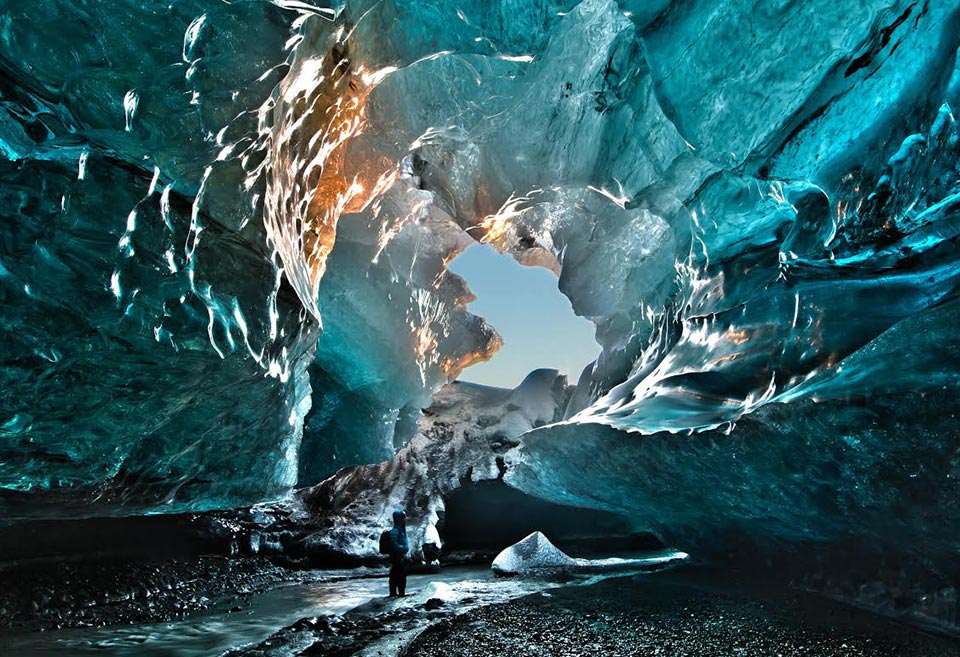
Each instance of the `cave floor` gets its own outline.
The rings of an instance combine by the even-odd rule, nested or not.
[[[116,622],[98,627],[73,627],[40,631],[0,631],[0,656],[38,657],[98,655],[104,657],[203,657],[219,655],[295,655],[314,646],[312,654],[319,650],[348,654],[372,645],[399,646],[396,637],[424,629],[431,623],[454,612],[520,597],[560,583],[496,579],[487,566],[463,566],[446,568],[439,573],[411,574],[405,599],[387,599],[386,570],[359,569],[353,578],[344,571],[305,571],[300,582],[285,582],[247,595],[235,596],[184,617],[159,621]]]
[[[386,579],[369,569],[324,578],[319,571],[305,572],[301,581],[283,583],[247,596],[231,607],[216,603],[199,612],[163,622],[140,622],[36,631],[0,632],[0,654],[22,657],[77,655],[166,657],[267,657],[325,655],[411,656],[566,655],[720,656],[821,657],[843,656],[938,657],[960,654],[960,640],[885,618],[811,594],[777,588],[765,589],[723,574],[721,580],[696,568],[680,567],[653,574],[614,577],[594,576],[566,582],[495,578],[486,566],[461,566],[410,576],[406,599],[386,599]]]
[[[475,657],[493,655],[561,656],[632,655],[648,657],[761,657],[940,657],[960,655],[960,640],[892,620],[811,594],[796,591],[762,590],[747,585],[742,590],[699,584],[682,572],[659,575],[611,579],[586,587],[567,587],[543,592],[498,605],[492,605],[438,622],[414,639],[403,653],[404,657]]]

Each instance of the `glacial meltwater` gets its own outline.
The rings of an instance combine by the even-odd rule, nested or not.
[[[249,597],[249,604],[237,611],[216,607],[176,621],[95,628],[80,628],[0,636],[0,654],[22,657],[61,657],[68,655],[126,656],[135,654],[145,657],[207,657],[263,641],[279,630],[305,617],[330,616],[342,614],[387,594],[387,583],[384,577],[359,577],[283,585]],[[481,567],[445,568],[441,573],[409,576],[409,604],[420,601],[417,595],[433,583],[494,594],[500,584],[488,569]],[[523,591],[523,585],[499,590],[505,600]]]
[[[583,573],[567,573],[562,577],[520,578],[498,578],[485,566],[453,566],[436,573],[410,575],[405,598],[388,599],[386,578],[365,568],[346,576],[344,571],[314,571],[305,577],[311,581],[281,585],[247,597],[243,604],[212,604],[210,608],[175,621],[7,634],[0,636],[0,654],[21,657],[53,657],[95,655],[102,657],[137,655],[141,657],[210,657],[252,648],[299,621],[321,617],[332,618],[349,613],[359,619],[374,619],[383,630],[377,640],[390,645],[396,634],[416,632],[428,626],[432,619],[427,612],[443,606],[455,613],[516,598],[560,585],[589,584],[611,577],[661,570],[683,562],[687,555],[667,550],[626,559],[580,560]],[[310,645],[310,640],[284,637],[275,643],[289,643],[289,650],[279,649],[278,654],[296,654]],[[396,616],[404,616],[405,624],[390,626]]]

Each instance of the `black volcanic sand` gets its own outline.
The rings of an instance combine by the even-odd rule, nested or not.
[[[668,657],[762,657],[858,657],[862,656],[913,657],[960,656],[960,640],[936,634],[803,592],[732,592],[728,589],[700,587],[668,575],[611,579],[592,586],[564,588],[474,610],[436,624],[417,637],[402,654],[406,657],[486,657],[492,655],[530,656],[625,655]]]
[[[0,565],[0,632],[13,629],[26,631],[150,622],[171,621],[215,605],[239,609],[245,605],[250,594],[271,588],[282,582],[303,579],[302,573],[281,568],[262,558],[197,557],[190,559],[170,559],[159,561],[89,560]]]

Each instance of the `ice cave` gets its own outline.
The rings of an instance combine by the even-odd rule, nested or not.
[[[948,0],[0,0],[0,656],[583,655],[960,656],[960,3]]]

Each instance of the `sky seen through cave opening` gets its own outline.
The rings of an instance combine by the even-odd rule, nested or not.
[[[504,346],[491,360],[466,368],[459,380],[506,388],[516,387],[530,371],[540,368],[554,368],[567,375],[570,383],[575,383],[584,367],[598,357],[600,349],[594,338],[595,327],[589,320],[575,315],[568,299],[558,290],[558,278],[546,268],[522,266],[510,256],[499,253],[488,245],[477,244],[468,248],[455,259],[449,268],[467,281],[477,299],[468,306],[469,311],[484,318],[497,329],[504,341]]]

